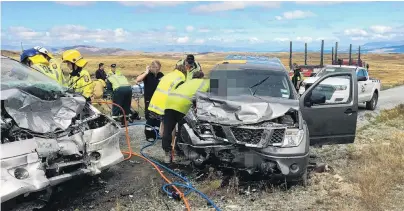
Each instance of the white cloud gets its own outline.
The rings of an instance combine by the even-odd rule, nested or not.
[[[168,25],[164,28],[169,31],[174,31],[176,28],[175,27],[171,25]]]
[[[368,31],[367,33],[366,31],[362,29],[358,29],[354,28],[355,29],[348,29],[344,30],[344,34],[350,36],[366,36],[368,35]]]
[[[255,43],[259,43],[262,41],[260,40],[256,37],[251,37],[247,40],[249,40],[249,42],[255,44]]]
[[[274,41],[280,42],[284,42],[289,41],[291,40],[288,38],[275,38]]]
[[[188,43],[189,39],[189,37],[187,36],[183,37],[181,37],[177,38],[176,42],[180,44]]]
[[[244,9],[244,8],[252,6],[258,6],[268,8],[277,8],[280,6],[280,2],[252,2],[254,1],[248,2],[237,1],[235,2],[219,2],[204,4],[195,7],[191,10],[192,12],[201,13],[208,13],[225,11],[238,10]]]
[[[280,16],[275,16],[275,19],[278,20],[282,20],[282,17]]]
[[[47,34],[43,33],[44,32],[37,32],[29,28],[18,26],[16,27],[10,27],[8,30],[10,34],[11,35],[24,40],[30,40],[41,37]]]
[[[192,26],[187,26],[186,29],[187,32],[192,32],[194,29],[194,27]]]
[[[175,1],[137,1],[119,1],[119,3],[125,6],[142,6],[150,8],[161,7],[170,7],[175,6],[186,3],[187,2]]]
[[[286,19],[290,20],[293,19],[303,19],[305,18],[312,17],[316,16],[313,12],[309,11],[296,10],[294,11],[284,12],[283,14],[283,18]]]
[[[294,3],[298,4],[305,5],[331,5],[343,3],[342,1],[297,1]]]
[[[198,28],[198,32],[205,33],[211,32],[212,31],[208,28],[200,28],[199,30]]]
[[[196,44],[201,44],[205,43],[205,40],[203,39],[198,39],[193,42]]]
[[[382,34],[387,33],[392,31],[392,27],[388,26],[378,25],[374,25],[369,28],[375,33]]]
[[[58,1],[55,3],[71,6],[86,6],[94,3],[96,2],[90,1]]]
[[[300,37],[296,37],[296,40],[301,42],[305,42],[309,43],[313,41],[313,38],[311,37],[302,37],[298,36]]]
[[[351,37],[351,40],[355,41],[359,41],[367,39],[364,37],[359,37],[361,36],[357,37]]]

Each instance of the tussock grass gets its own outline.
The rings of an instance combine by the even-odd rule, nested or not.
[[[360,142],[367,142],[366,147],[357,147],[352,153],[351,159],[356,161],[352,168],[353,176],[353,181],[357,183],[360,189],[361,200],[363,207],[369,210],[385,210],[390,205],[389,201],[394,197],[393,189],[399,185],[404,183],[404,130],[398,128],[404,128],[404,105],[402,104],[393,109],[382,111],[380,115],[376,117],[374,124],[364,131],[360,139],[370,139],[368,140],[360,140]],[[366,133],[379,128],[379,134]]]

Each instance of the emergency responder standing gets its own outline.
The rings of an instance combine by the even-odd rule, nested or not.
[[[202,71],[202,68],[200,64],[195,60],[194,55],[190,54],[186,57],[185,61],[184,59],[178,61],[176,65],[186,65],[187,62],[192,67],[188,70],[187,79],[185,80],[189,80],[192,79],[194,73],[200,71]]]
[[[107,79],[107,75],[104,69],[104,63],[99,63],[99,67],[95,74],[96,74],[96,79],[101,79],[105,81]]]
[[[186,75],[187,73],[185,67],[182,65],[178,65],[175,70],[171,72],[162,77],[151,99],[148,107],[150,118],[159,119],[157,120],[161,121],[159,132],[161,137],[164,127],[162,120],[164,119],[164,112],[166,104],[166,100],[170,92],[176,88],[182,82],[186,80]]]
[[[25,50],[24,50],[20,56],[20,62],[40,72],[50,78],[58,82],[56,75],[49,67],[49,61],[37,50],[33,48]]]
[[[203,92],[207,92],[209,88],[210,84],[209,79],[203,79],[204,73],[200,71],[193,74],[193,79],[186,81],[182,84],[180,84],[178,88],[170,92],[167,99],[165,112],[164,115],[164,128],[162,140],[162,147],[165,153],[164,162],[169,163],[171,159],[171,155],[173,155],[172,148],[172,142],[174,141],[174,137],[172,135],[176,125],[178,124],[178,130],[179,132],[183,122],[182,120],[191,107],[195,99],[195,95],[198,91]],[[176,138],[180,137],[178,133]]]
[[[106,82],[107,86],[107,90],[111,90],[113,91],[112,98],[113,103],[114,103],[122,107],[128,119],[131,113],[132,89],[126,77],[124,75],[114,72],[117,70],[114,68],[112,69],[112,73],[113,74],[108,77]],[[122,119],[122,122],[124,125],[123,114],[121,110],[118,106],[114,105],[113,104],[112,111],[112,116],[114,119],[118,119],[118,118]],[[111,67],[114,65],[115,67],[114,63]]]
[[[67,82],[63,73],[63,72],[60,67],[60,64],[58,64],[51,53],[45,48],[41,46],[37,46],[33,48],[37,50],[48,60],[49,64],[49,67],[53,74],[55,79],[57,80],[60,85],[65,86],[67,85]]]
[[[293,66],[293,70],[294,72],[292,77],[292,81],[295,88],[297,90],[299,89],[298,85],[298,81],[301,81],[301,76],[300,72],[301,68],[300,69],[296,63],[294,63]]]
[[[157,60],[153,60],[155,61],[152,61],[151,65],[146,67],[146,71],[144,72],[136,78],[136,83],[138,83],[143,82],[144,86],[144,97],[145,111],[146,124],[144,132],[145,132],[146,139],[153,139],[157,138],[153,128],[158,129],[159,129],[160,124],[159,120],[154,118],[150,118],[148,107],[151,99],[161,79],[164,75],[161,71],[160,73],[161,67],[161,63]]]
[[[111,64],[111,68],[108,72],[108,74],[107,72],[108,77],[114,74],[121,74],[121,72],[118,68],[117,70],[117,65],[115,64]]]
[[[93,93],[93,84],[90,75],[88,71],[84,69],[88,62],[83,58],[80,52],[74,49],[70,49],[72,50],[67,50],[62,53],[62,62],[66,63],[71,72],[69,75],[69,88],[73,88],[75,92],[81,93],[86,99],[87,101],[91,101],[91,97]]]

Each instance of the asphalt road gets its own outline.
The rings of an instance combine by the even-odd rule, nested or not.
[[[118,206],[130,207],[130,210],[179,210],[182,203],[171,200],[167,200],[161,191],[162,180],[155,171],[149,164],[138,158],[129,161],[123,162],[97,177],[90,178],[86,177],[70,181],[60,187],[52,200],[48,205],[47,210],[98,210],[102,211],[119,210]],[[403,86],[381,91],[376,111],[367,111],[362,105],[358,115],[358,126],[365,124],[367,121],[366,114],[369,113],[375,115],[383,109],[390,109],[404,102],[404,86]],[[131,144],[135,151],[139,151],[140,147],[149,143],[145,141],[143,130],[143,126],[131,126],[129,131],[132,142]],[[145,152],[150,156],[157,159],[162,159],[162,151],[160,145],[160,141],[158,144],[147,149]],[[10,204],[14,209],[1,209],[4,210],[29,210],[41,203],[20,204]],[[125,146],[124,141],[121,146]],[[122,140],[124,140],[123,133]]]

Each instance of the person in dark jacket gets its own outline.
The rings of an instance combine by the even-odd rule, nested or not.
[[[153,60],[155,61],[152,61],[151,65],[146,67],[146,71],[137,77],[136,82],[138,83],[143,82],[144,84],[144,96],[145,112],[146,124],[151,126],[158,130],[160,125],[160,121],[154,118],[150,118],[150,113],[148,109],[150,102],[151,99],[158,85],[160,80],[164,75],[161,71],[160,73],[161,67],[161,63],[157,60]],[[145,135],[147,139],[155,139],[155,133],[153,129],[146,125],[145,130]]]
[[[298,81],[301,81],[301,76],[300,72],[301,68],[295,63],[293,65],[293,69],[294,73],[292,77],[292,81],[294,86],[297,91],[299,87],[298,86]]]
[[[96,79],[101,79],[105,81],[107,79],[107,75],[104,69],[104,64],[102,63],[99,64],[99,68],[100,69],[96,70]]]

